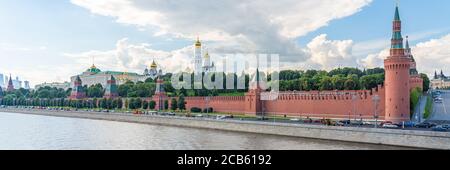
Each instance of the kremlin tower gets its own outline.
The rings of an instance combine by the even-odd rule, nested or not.
[[[105,94],[104,97],[110,99],[115,98],[119,96],[117,91],[118,89],[115,78],[111,75],[110,79],[107,81],[107,85],[105,90]]]
[[[391,44],[390,55],[384,60],[385,74],[385,121],[391,121],[395,123],[410,120],[410,80],[411,58],[407,55],[410,50],[405,50],[403,44],[403,40],[401,32],[401,23],[398,6],[397,4],[395,11],[395,15],[393,23],[393,35],[391,40]]]
[[[418,88],[423,90],[423,80],[417,70],[416,66],[416,62],[413,55],[412,54],[411,49],[409,45],[408,36],[406,36],[406,41],[405,54],[410,60],[410,90],[414,90],[414,89]]]
[[[82,82],[80,76],[77,76],[74,82],[74,84],[71,94],[69,98],[72,99],[82,99],[86,97],[86,95],[83,89]]]
[[[164,85],[163,87],[164,82],[160,77],[159,75],[156,81],[156,85],[155,94],[153,97],[153,101],[157,102],[155,106],[156,110],[164,110],[164,102],[169,99],[164,90]]]

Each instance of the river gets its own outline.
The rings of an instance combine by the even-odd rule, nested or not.
[[[213,150],[247,149],[256,150],[330,150],[343,150],[394,149],[402,149],[397,147],[343,142],[319,140],[300,138],[258,134],[243,133],[200,129],[164,126],[110,121],[44,116],[0,112],[0,150],[7,150],[87,150],[129,150],[192,150],[200,149]]]

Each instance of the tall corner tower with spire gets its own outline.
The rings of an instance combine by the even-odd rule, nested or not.
[[[393,24],[393,35],[391,40],[391,44],[390,55],[384,60],[385,74],[385,120],[397,123],[410,120],[410,72],[411,60],[405,53],[405,49],[403,45],[403,40],[402,36],[401,31],[402,24],[401,23],[398,4],[395,9],[395,14]]]

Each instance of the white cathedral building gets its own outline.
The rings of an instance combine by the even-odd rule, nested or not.
[[[198,37],[197,40],[195,44],[194,59],[194,69],[195,73],[202,73],[215,72],[216,70],[216,66],[215,68],[214,62],[211,62],[211,58],[207,50],[203,57],[202,54],[202,45]]]

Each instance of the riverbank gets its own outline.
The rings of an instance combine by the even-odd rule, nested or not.
[[[391,129],[356,128],[352,127],[335,127],[311,125],[290,124],[280,123],[271,123],[253,122],[230,120],[218,120],[194,118],[139,115],[116,113],[82,112],[68,111],[37,110],[25,109],[5,109],[1,108],[0,112],[5,112],[51,116],[78,118],[104,120],[125,122],[149,124],[196,128],[211,129],[240,132],[265,134],[307,138],[327,140],[373,144],[407,147],[431,149],[450,149],[450,133],[446,133],[423,131],[397,130]]]

